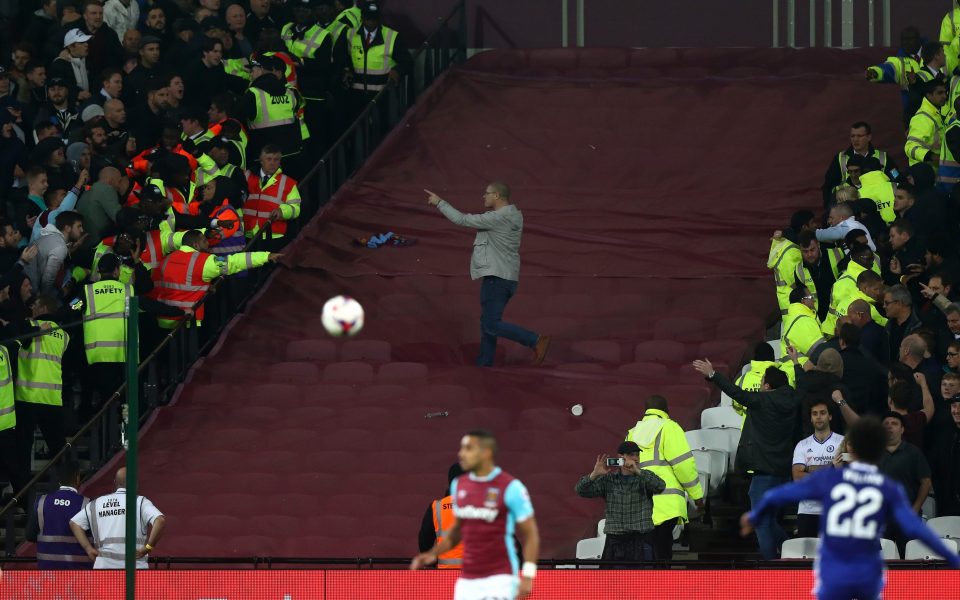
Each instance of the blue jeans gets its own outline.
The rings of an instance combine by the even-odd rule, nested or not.
[[[513,324],[502,321],[502,316],[508,302],[516,292],[518,285],[517,281],[511,281],[494,276],[487,276],[483,278],[481,290],[481,336],[480,351],[476,361],[476,366],[492,366],[494,361],[497,342],[497,337],[502,337],[532,348],[536,345],[539,336],[535,333]]]
[[[779,558],[779,549],[781,545],[787,538],[787,534],[777,521],[776,515],[770,515],[762,522],[753,524],[759,544],[760,553],[765,560],[773,560]],[[752,509],[757,506],[765,493],[770,489],[789,482],[789,478],[769,475],[757,474],[752,478],[748,492]]]

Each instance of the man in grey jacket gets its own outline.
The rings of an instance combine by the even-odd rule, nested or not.
[[[523,227],[522,212],[510,203],[510,189],[505,183],[492,182],[486,186],[483,198],[484,207],[488,211],[478,215],[462,213],[428,189],[428,203],[439,208],[442,214],[456,225],[478,229],[474,243],[470,271],[472,279],[482,279],[481,296],[481,340],[480,351],[476,361],[477,366],[493,366],[498,337],[503,337],[534,349],[533,365],[543,364],[551,339],[501,319],[508,302],[517,290],[520,266],[519,251]]]
[[[63,289],[70,276],[67,269],[71,247],[76,245],[84,236],[83,216],[73,211],[66,211],[56,216],[54,226],[48,225],[42,230],[39,238],[34,244],[37,248],[37,258],[27,265],[25,272],[34,290],[41,294],[50,294],[60,299],[65,295]]]

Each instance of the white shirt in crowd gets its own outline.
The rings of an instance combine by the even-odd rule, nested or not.
[[[801,440],[794,448],[793,465],[817,466],[830,465],[834,458],[844,437],[832,431],[830,436],[821,442],[813,435]],[[798,514],[820,515],[822,509],[821,502],[805,500],[799,503]]]
[[[91,532],[95,548],[100,552],[94,564],[94,569],[121,569],[125,567],[126,501],[125,488],[119,488],[116,492],[99,497],[89,502],[84,510],[77,513],[71,520],[84,529]],[[162,514],[151,501],[142,496],[138,496],[137,535],[137,548],[143,547],[146,543],[149,526]],[[148,569],[147,555],[137,561],[137,569]]]

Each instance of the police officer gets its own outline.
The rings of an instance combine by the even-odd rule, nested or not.
[[[655,558],[659,560],[672,560],[673,530],[676,525],[687,521],[687,497],[691,498],[700,510],[703,506],[703,491],[693,456],[682,428],[669,417],[667,400],[660,395],[652,395],[646,399],[644,417],[627,433],[626,441],[636,443],[640,450],[639,464],[662,479],[666,486],[663,492],[653,496],[653,517],[654,529],[651,535]]]
[[[453,511],[453,497],[447,492],[444,497],[435,500],[428,506],[423,518],[418,538],[420,552],[427,552],[442,540],[446,533],[452,528],[455,518]],[[439,569],[458,569],[462,567],[463,545],[459,544],[448,552],[438,556],[437,565]],[[448,469],[448,490],[453,480],[464,473],[459,463],[455,463]]]
[[[275,56],[263,56],[251,62],[251,83],[240,102],[240,112],[249,124],[249,144],[247,150],[247,160],[251,162],[257,159],[262,148],[268,144],[278,145],[284,156],[297,155],[300,151],[302,142],[300,126],[297,117],[300,101],[296,93],[285,85],[285,63]]]
[[[26,539],[37,544],[37,561],[39,569],[93,569],[93,562],[82,546],[76,541],[69,524],[72,517],[78,512],[86,508],[89,500],[78,492],[81,479],[79,463],[68,460],[59,467],[59,480],[60,486],[57,491],[39,496],[35,502],[34,509],[29,518],[25,535]]]
[[[95,498],[71,518],[69,528],[90,559],[94,561],[93,569],[121,569],[125,567],[126,517],[126,468],[119,468],[115,476],[116,492]],[[150,500],[143,496],[138,496],[136,523],[137,569],[148,569],[147,556],[159,541],[165,528],[165,517]],[[87,538],[87,530],[93,533],[93,545]]]

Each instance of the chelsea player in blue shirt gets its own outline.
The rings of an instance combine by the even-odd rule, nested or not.
[[[960,556],[945,546],[933,531],[928,528],[912,510],[901,485],[882,475],[876,466],[885,448],[886,438],[882,425],[874,417],[859,419],[848,431],[846,439],[852,462],[847,468],[821,470],[801,480],[770,490],[756,507],[741,517],[741,533],[748,536],[756,523],[773,516],[778,507],[803,500],[815,500],[822,503],[818,556],[814,563],[815,581],[814,592],[819,600],[875,599],[880,597],[885,581],[880,542],[888,520],[893,519],[909,539],[919,539],[956,569],[960,567]]]

